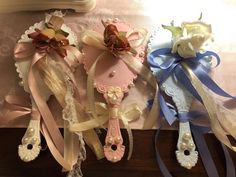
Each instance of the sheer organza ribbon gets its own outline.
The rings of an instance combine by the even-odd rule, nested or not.
[[[99,61],[106,52],[110,52],[105,45],[104,42],[103,36],[99,33],[94,31],[88,30],[81,35],[81,41],[85,44],[89,46],[92,46],[98,49],[102,50],[101,54],[96,58],[93,64],[90,68],[88,72],[87,87],[88,105],[88,109],[94,119],[98,122],[94,127],[99,125],[98,124],[103,122],[99,120],[99,117],[95,106],[94,89],[94,79],[97,62]],[[133,54],[125,53],[121,53],[123,54],[118,54],[117,57],[123,61],[132,71],[138,74],[144,79],[156,90],[157,88],[156,82],[154,77],[150,71],[139,61],[134,59],[132,55]],[[130,41],[131,47],[135,47],[134,48],[138,47],[144,43],[147,34],[146,30],[142,29],[139,29],[128,32],[126,36],[129,40],[129,37],[135,34],[136,35],[140,36],[135,40]],[[155,101],[152,107],[147,119],[145,121],[145,128],[151,128],[155,123],[159,112],[158,111],[158,105],[157,101]],[[129,139],[132,140],[131,132],[127,128],[129,135]],[[131,154],[133,145],[130,144],[130,147],[129,158]],[[157,96],[155,93],[155,98],[157,98]],[[104,124],[100,124],[101,127]]]
[[[36,78],[36,72],[37,70],[36,65],[38,61],[45,59],[48,55],[52,55],[54,59],[61,60],[70,68],[69,62],[67,62],[59,56],[57,55],[55,51],[52,50],[50,54],[45,52],[40,52],[36,50],[31,42],[20,42],[16,44],[15,50],[14,52],[16,61],[20,61],[32,59],[29,67],[28,78],[28,83],[29,89],[37,107],[42,117],[44,123],[43,126],[45,136],[51,137],[52,143],[50,143],[55,145],[55,148],[51,149],[50,149],[52,153],[58,162],[62,165],[65,170],[71,170],[73,166],[73,164],[69,165],[63,162],[63,158],[62,156],[59,160],[58,158],[59,154],[64,154],[64,143],[63,138],[60,132],[51,112],[39,88]],[[80,52],[74,47],[72,46],[63,46],[65,49],[73,53],[75,57],[79,60],[81,56]],[[60,153],[54,153],[56,149]]]

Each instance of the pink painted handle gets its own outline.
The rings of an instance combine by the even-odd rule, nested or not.
[[[104,150],[105,156],[109,161],[114,162],[120,161],[124,154],[125,150],[125,146],[123,144],[122,146],[123,142],[122,136],[120,130],[119,120],[117,116],[113,117],[114,116],[110,115],[110,119],[108,125],[108,131],[106,136]],[[117,108],[110,108],[113,109],[119,109]]]

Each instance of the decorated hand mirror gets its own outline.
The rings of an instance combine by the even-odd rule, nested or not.
[[[134,85],[133,82],[137,76],[129,67],[124,60],[126,60],[126,57],[143,62],[144,58],[144,46],[142,45],[145,35],[142,31],[133,30],[130,26],[116,19],[111,20],[102,21],[101,25],[97,27],[94,31],[88,31],[84,33],[82,40],[85,44],[82,51],[84,55],[83,59],[84,67],[88,74],[88,85],[87,89],[88,95],[88,102],[93,104],[94,102],[93,88],[95,86],[98,92],[103,94],[109,108],[109,120],[107,133],[105,141],[104,151],[106,158],[110,161],[115,162],[120,161],[124,154],[125,148],[123,144],[123,139],[120,130],[119,116],[120,106],[125,96],[128,92],[130,87]],[[92,113],[95,111],[91,107]]]

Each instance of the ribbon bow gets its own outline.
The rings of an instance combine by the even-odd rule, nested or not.
[[[72,132],[79,132],[88,130],[102,126],[109,120],[109,114],[112,114],[109,110],[106,104],[100,102],[96,102],[95,104],[96,108],[97,117],[96,119],[92,119],[88,121],[79,123],[76,123],[69,125],[69,130]],[[123,122],[125,128],[127,129],[129,138],[129,152],[128,159],[130,158],[133,150],[133,138],[131,130],[128,123],[132,121],[137,120],[140,116],[142,112],[138,106],[137,104],[130,104],[132,105],[125,106],[120,109],[118,113],[119,117],[118,115],[119,119]],[[85,115],[86,117],[88,116],[86,115]]]
[[[194,87],[186,72],[183,68],[183,64],[187,65],[204,85],[209,89],[215,93],[221,96],[236,99],[236,97],[232,96],[226,92],[221,88],[212,80],[208,74],[208,71],[206,67],[201,63],[201,59],[205,57],[213,57],[215,58],[217,62],[215,67],[216,67],[220,64],[220,60],[219,56],[215,53],[210,51],[208,51],[202,54],[197,52],[196,57],[187,59],[184,59],[177,54],[175,54],[171,53],[171,49],[169,48],[163,48],[152,51],[147,57],[147,60],[150,66],[154,68],[161,69],[161,72],[159,77],[157,78],[160,85],[170,76],[173,74],[184,87],[197,99],[202,103],[202,99],[199,95],[199,94]],[[169,58],[161,64],[158,64],[155,60],[156,57],[161,57],[163,56],[167,56],[171,57]],[[168,115],[168,111],[163,111],[163,112],[169,123],[171,125],[174,119],[173,116]],[[161,107],[165,110],[165,106],[163,101],[163,97],[160,95],[159,99]]]
[[[132,53],[136,54],[132,48],[136,48],[143,44],[147,35],[147,31],[144,29],[137,29],[129,31],[126,33],[118,32],[117,28],[108,25],[105,31],[103,36],[99,33],[95,31],[88,30],[84,32],[81,36],[81,41],[88,46],[92,46],[103,51],[96,59],[88,72],[87,87],[87,93],[88,97],[89,109],[94,117],[96,118],[96,111],[94,103],[95,103],[94,96],[94,78],[96,66],[97,63],[102,57],[105,52],[112,52],[120,59],[134,72],[140,75],[144,79],[156,90],[157,88],[155,79],[152,73],[139,61],[133,59]],[[145,121],[145,125],[144,128],[148,128],[152,127],[155,123],[158,115],[158,105],[156,101],[155,101],[152,107],[148,117]],[[154,95],[157,97],[157,94]]]
[[[68,33],[60,29],[63,23],[63,19],[59,17],[55,16],[52,16],[49,22],[44,24],[47,27],[41,30],[37,29],[32,33],[28,34],[28,37],[33,40],[32,41],[26,42],[21,42],[17,43],[14,51],[15,59],[17,60],[28,59],[28,57],[33,56],[39,60],[47,56],[47,55],[51,55],[53,59],[60,61],[63,59],[62,61],[66,63],[66,65],[70,68],[76,65],[78,61],[74,60],[71,60],[67,59],[67,51],[70,51],[75,57],[80,62],[81,54],[75,46],[69,44],[69,40],[66,38],[70,35]],[[56,19],[60,18],[59,19],[61,20],[54,20]]]
[[[62,17],[52,16],[47,24],[45,23],[46,28],[42,30],[37,30],[33,33],[28,36],[34,40],[27,42],[21,42],[17,43],[14,53],[17,61],[33,59],[30,62],[29,71],[27,77],[27,83],[29,90],[36,105],[42,117],[42,130],[47,141],[47,143],[55,159],[63,166],[65,170],[71,170],[73,164],[70,164],[65,161],[62,155],[64,152],[64,143],[63,138],[61,134],[50,110],[41,92],[39,85],[36,78],[36,74],[35,70],[38,70],[36,63],[42,62],[49,54],[52,58],[62,62],[63,68],[70,78],[75,83],[70,71],[73,64],[69,59],[67,60],[65,56],[67,55],[66,51],[70,51],[74,55],[76,59],[80,60],[81,53],[73,46],[69,45],[68,41],[65,36],[69,35],[60,29],[63,23]]]
[[[154,68],[161,69],[161,75],[158,79],[160,85],[172,74],[176,77],[181,84],[197,99],[204,104],[209,114],[211,125],[212,130],[220,141],[226,145],[233,150],[236,151],[236,147],[231,144],[226,135],[229,134],[236,138],[236,133],[234,130],[233,125],[235,125],[233,118],[235,114],[223,106],[209,94],[205,88],[207,88],[216,94],[225,97],[236,99],[236,97],[231,95],[226,92],[221,88],[212,80],[208,74],[207,68],[201,63],[201,59],[205,57],[214,57],[217,61],[216,66],[220,65],[220,58],[215,52],[207,51],[203,54],[197,53],[196,57],[187,59],[182,59],[179,55],[171,53],[171,49],[167,48],[162,48],[152,51],[148,56],[148,62],[150,66]],[[171,125],[175,118],[169,109],[163,97],[160,94],[159,100],[162,111],[166,119],[169,123]],[[163,64],[158,64],[155,60],[156,57],[160,57],[163,56],[170,56]]]

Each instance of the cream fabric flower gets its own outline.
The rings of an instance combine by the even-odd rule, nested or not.
[[[123,97],[123,92],[121,88],[120,87],[116,87],[110,86],[107,91],[107,97],[110,103],[115,104],[119,102],[120,102]]]
[[[197,52],[204,50],[204,46],[206,45],[208,41],[212,39],[212,34],[211,25],[205,23],[200,21],[196,21],[192,22],[188,22],[182,23],[181,28],[182,28],[182,32],[176,36],[175,36],[173,45],[172,49],[172,53],[178,53],[181,57],[186,58],[188,58],[195,57]]]

